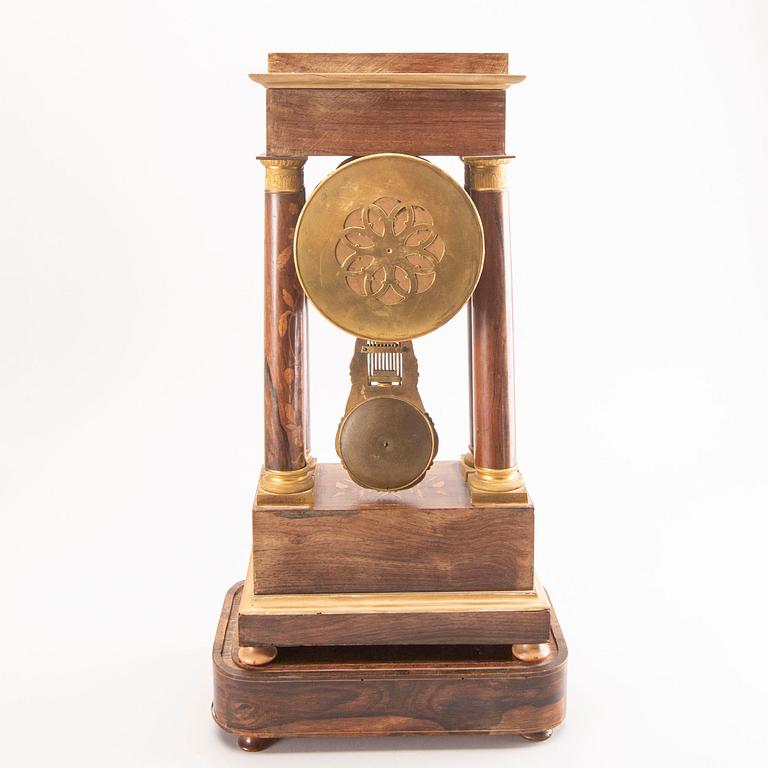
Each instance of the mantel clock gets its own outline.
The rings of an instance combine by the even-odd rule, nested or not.
[[[508,74],[506,54],[270,54],[268,72],[250,77],[266,87],[265,222],[264,275],[264,460],[252,513],[252,553],[245,581],[234,586],[226,597],[214,645],[214,719],[247,750],[256,751],[282,737],[460,733],[518,734],[530,740],[544,740],[564,718],[566,646],[550,601],[533,570],[534,507],[517,463],[506,174],[512,158],[504,153],[506,88],[524,78]],[[415,340],[427,336],[467,306],[469,447],[456,461],[436,461],[439,434],[419,391]],[[338,374],[351,390],[334,439],[339,462],[317,463],[310,450],[307,301],[349,336],[350,368]],[[342,156],[342,163],[306,197],[302,171],[309,156]],[[427,158],[460,156],[466,168],[463,186]]]

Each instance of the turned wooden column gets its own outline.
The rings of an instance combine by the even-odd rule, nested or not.
[[[469,415],[469,434],[468,451],[461,456],[465,476],[470,472],[474,470],[474,430],[473,407],[473,370],[472,337],[472,319],[471,298],[467,306],[468,354],[468,395],[469,407],[468,411]]]
[[[512,158],[507,156],[492,157],[464,157],[467,189],[479,213],[484,230],[485,260],[481,276],[470,302],[470,333],[472,380],[471,386],[474,466],[476,470],[468,477],[473,494],[516,492],[524,486],[517,465],[515,429],[512,302],[508,223],[508,197],[506,187],[506,167]]]
[[[293,254],[293,242],[297,220],[305,201],[303,173],[306,157],[291,158],[266,156],[258,158],[266,168],[265,191],[264,295],[264,408],[265,460],[260,489],[272,493],[286,494],[302,492],[312,487],[311,463],[309,459],[307,361],[307,315],[306,298],[296,273]]]

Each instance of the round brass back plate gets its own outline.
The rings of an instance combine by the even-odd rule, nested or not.
[[[358,337],[380,341],[410,340],[435,330],[455,315],[471,296],[482,270],[484,249],[482,225],[472,200],[452,177],[426,160],[407,155],[378,153],[344,163],[317,186],[307,201],[298,220],[295,241],[295,259],[298,276],[307,296],[325,317],[342,329]]]
[[[337,444],[339,454],[345,467],[354,481],[365,487],[386,491],[400,490],[411,486],[420,481],[431,465],[437,450],[437,437],[428,416],[408,401],[393,396],[382,396],[363,401],[346,416],[340,427]]]

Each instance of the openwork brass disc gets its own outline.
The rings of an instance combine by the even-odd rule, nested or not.
[[[431,465],[437,450],[437,439],[429,417],[408,401],[393,396],[382,396],[363,401],[346,416],[339,431],[338,440],[338,451],[343,463],[353,480],[364,487],[387,491],[400,490],[412,486],[422,478]]]
[[[467,193],[446,173],[424,159],[398,154],[377,154],[346,162],[320,183],[309,198],[298,220],[295,241],[295,257],[298,276],[308,297],[328,320],[357,337],[380,341],[397,341],[415,338],[435,330],[449,320],[469,300],[481,273],[484,255],[483,231],[477,211]]]

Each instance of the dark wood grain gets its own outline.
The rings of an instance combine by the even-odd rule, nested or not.
[[[397,90],[267,89],[267,145],[269,153],[275,155],[327,155],[354,156],[383,152],[395,152],[420,155],[491,155],[504,153],[506,92],[499,90],[480,91],[462,90]]]
[[[346,736],[463,733],[514,734],[536,732],[557,726],[564,717],[567,648],[554,616],[550,638],[554,652],[543,662],[528,664],[512,659],[509,646],[452,646],[381,648],[308,648],[280,649],[276,661],[263,667],[245,669],[235,664],[237,603],[240,585],[234,586],[225,600],[213,650],[214,676],[214,716],[219,725],[232,733],[260,738],[300,736]]]
[[[472,343],[472,386],[475,464],[480,468],[501,469],[516,466],[514,383],[512,347],[512,331],[510,268],[508,249],[507,192],[503,190],[469,191],[483,223],[485,243],[485,259],[482,273],[470,303]]]
[[[298,469],[306,465],[307,437],[305,433],[307,419],[305,370],[306,366],[306,299],[296,273],[293,257],[293,240],[297,219],[305,199],[304,192],[269,192],[265,192],[264,307],[265,364],[264,371],[264,412],[265,468],[284,471]]]
[[[509,56],[505,53],[270,53],[268,57],[268,72],[377,72],[472,73],[507,74]]]
[[[300,615],[242,615],[238,618],[241,645],[309,646],[318,645],[389,645],[492,644],[533,643],[546,642],[549,635],[550,615],[548,610],[532,611],[492,611],[457,613],[387,613]]]
[[[497,590],[525,590],[533,587],[534,508],[530,506],[472,508],[459,462],[437,462],[419,485],[406,491],[387,493],[365,490],[354,484],[338,464],[320,464],[316,475],[315,498],[312,508],[256,507],[253,514],[253,553],[255,593],[259,594],[363,592]]]
[[[254,540],[255,584],[257,593],[303,593],[530,589],[533,554],[533,509],[529,507],[510,508],[451,509],[411,512],[406,508],[330,513],[303,510],[294,516],[288,510],[259,510],[254,515]]]

